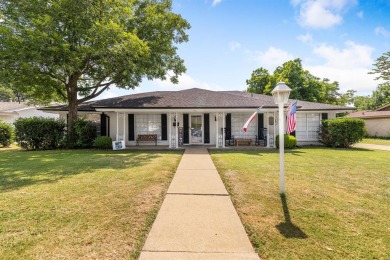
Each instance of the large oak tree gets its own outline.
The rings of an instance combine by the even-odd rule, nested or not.
[[[171,81],[176,83],[178,75],[186,71],[183,62],[177,53],[177,45],[188,40],[185,30],[190,28],[189,23],[178,14],[173,13],[170,0],[8,0],[0,2],[0,83],[6,86],[10,83],[20,91],[24,91],[37,100],[61,99],[67,102],[69,107],[69,145],[73,144],[73,123],[77,116],[77,108],[79,104],[96,97],[112,86],[130,90],[138,85],[142,79],[166,79],[168,74]]]

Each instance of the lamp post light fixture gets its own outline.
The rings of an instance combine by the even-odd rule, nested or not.
[[[280,192],[282,195],[285,194],[284,168],[284,112],[284,106],[288,101],[288,100],[291,90],[284,82],[279,82],[276,86],[271,92],[274,99],[274,103],[278,105],[279,115],[279,143],[280,165]]]

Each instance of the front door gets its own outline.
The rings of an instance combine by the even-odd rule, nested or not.
[[[203,142],[203,132],[202,115],[191,115],[190,128],[190,143],[193,144],[202,144]]]

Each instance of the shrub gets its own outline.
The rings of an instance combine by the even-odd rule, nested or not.
[[[296,147],[297,143],[297,139],[293,136],[288,134],[285,134],[284,137],[284,148],[291,149],[295,147]],[[279,147],[279,135],[277,135],[276,138],[276,145],[278,149]]]
[[[0,121],[0,146],[7,147],[9,147],[12,142],[13,142],[14,136],[14,129],[11,125]]]
[[[74,148],[89,148],[93,147],[95,140],[97,136],[97,124],[84,118],[79,118],[74,122],[74,126],[76,138],[76,147]]]
[[[15,127],[15,134],[17,143],[23,148],[30,150],[45,149],[54,149],[60,147],[64,139],[64,130],[66,125],[63,120],[59,119],[48,118],[40,117],[32,117],[30,118],[21,118],[17,119],[14,123]]]
[[[96,138],[95,143],[95,147],[99,149],[112,149],[112,138],[108,136],[100,136]]]
[[[327,120],[323,120],[320,129],[319,138],[319,142],[323,143],[325,146],[346,148],[362,140],[366,133],[365,125],[364,120],[360,119],[350,118],[337,118],[335,119]]]

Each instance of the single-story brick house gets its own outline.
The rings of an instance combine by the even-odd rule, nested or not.
[[[278,108],[275,104],[272,96],[248,93],[240,91],[216,91],[195,88],[179,91],[161,91],[135,94],[84,103],[79,106],[79,114],[87,114],[96,113],[100,114],[101,128],[101,135],[110,135],[114,141],[125,141],[125,146],[135,146],[140,135],[156,134],[157,138],[157,145],[164,145],[173,148],[184,145],[209,145],[217,147],[223,147],[236,144],[235,140],[242,139],[252,139],[252,144],[263,145],[269,147],[275,147],[275,138],[278,133]],[[306,144],[317,143],[319,126],[322,119],[328,119],[335,118],[338,113],[352,112],[353,108],[312,102],[298,101],[297,110],[297,128],[295,134],[299,144]],[[59,113],[62,118],[67,118],[67,106],[57,106],[44,108],[43,110]],[[245,133],[242,126],[255,111],[259,111],[256,118],[249,126]],[[151,142],[144,145],[156,145]],[[289,100],[290,103],[296,100]]]
[[[364,120],[367,130],[369,136],[390,136],[390,104],[381,107],[373,111],[359,111],[352,113],[351,113],[346,117],[355,118],[360,118]]]

